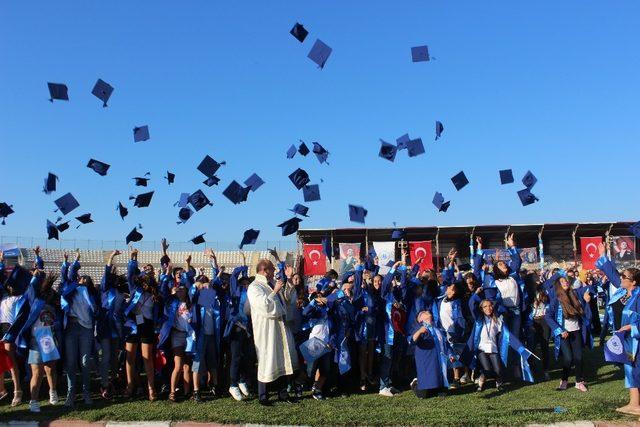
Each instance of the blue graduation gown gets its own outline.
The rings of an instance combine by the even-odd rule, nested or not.
[[[448,356],[450,352],[445,335],[438,328],[431,326],[428,329],[428,333],[422,334],[417,341],[413,341],[413,334],[419,329],[420,325],[416,324],[416,326],[408,337],[408,342],[414,350],[414,355],[418,384],[417,389],[422,390],[439,389],[449,386],[447,378],[447,364]]]

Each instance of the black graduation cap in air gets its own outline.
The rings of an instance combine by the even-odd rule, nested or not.
[[[439,211],[440,212],[446,212],[448,209],[450,205],[450,201],[445,201],[444,197],[443,197],[442,193],[438,192],[436,192],[433,198],[432,202]]]
[[[234,180],[227,187],[223,192],[223,195],[229,199],[233,204],[239,204],[247,200],[248,194],[251,189],[250,187],[244,187]]]
[[[193,210],[187,206],[187,207],[181,207],[178,213],[178,216],[180,220],[177,224],[185,223],[190,219],[193,214]]]
[[[226,164],[226,162],[218,162],[208,155],[206,155],[197,168],[200,172],[204,174],[205,176],[210,177],[214,176],[217,171],[220,167],[222,165]]]
[[[298,148],[298,152],[303,156],[306,156],[310,151],[306,144],[302,141],[300,139],[300,144]]]
[[[261,177],[254,173],[246,180],[244,182],[245,185],[250,188],[251,191],[254,192],[265,183],[262,179]]]
[[[412,62],[422,62],[429,61],[430,59],[428,48],[428,46],[424,45],[423,46],[411,47]]]
[[[63,232],[69,228],[69,221],[66,221],[66,222],[56,225],[56,227],[59,232]]]
[[[300,218],[294,217],[278,225],[278,227],[281,227],[282,231],[282,236],[286,236],[290,235],[294,233],[298,230],[299,226],[299,224],[302,220]]]
[[[317,64],[320,69],[323,69],[324,66],[329,57],[332,52],[332,48],[327,45],[319,39],[317,39],[309,53],[307,57]]]
[[[79,206],[79,203],[71,193],[68,193],[57,199],[54,203],[55,203],[58,208],[54,212],[59,210],[63,215],[67,215],[67,214],[75,209]]]
[[[147,187],[147,184],[150,179],[151,178],[141,177],[134,177],[135,183],[136,186],[140,186]]]
[[[149,206],[154,193],[154,191],[150,191],[152,192],[143,193],[138,195],[134,198],[135,197],[130,197],[130,199],[134,199],[134,207],[142,208],[147,207]]]
[[[312,150],[315,155],[320,163],[326,163],[329,153],[322,145],[317,142],[313,142],[313,148]]]
[[[218,185],[219,181],[220,183],[220,178],[214,175],[214,176],[209,177],[202,183],[209,187],[210,187],[214,185]]]
[[[424,146],[422,141],[420,138],[416,138],[407,142],[407,146],[408,156],[411,157],[415,157],[419,155],[424,154],[425,152]]]
[[[443,131],[444,131],[444,127],[442,123],[440,121],[436,121],[435,124],[435,130],[436,134],[435,139],[436,141],[440,138]]]
[[[56,191],[57,184],[58,178],[54,173],[49,172],[47,178],[45,178],[44,182],[44,186],[43,190],[45,194],[49,194]]]
[[[169,185],[173,183],[174,183],[175,179],[175,174],[168,171],[167,172],[167,176],[163,178],[167,179]]]
[[[10,215],[14,213],[13,208],[12,210],[12,205],[8,205],[8,204],[4,202],[0,202],[0,218],[2,218],[2,225],[5,225],[6,223],[5,219]]]
[[[293,27],[290,32],[296,39],[302,43],[308,35],[308,32],[301,23],[296,23]]]
[[[123,220],[128,214],[128,210],[120,201],[118,204],[118,208],[119,214]]]
[[[386,142],[381,139],[380,138],[381,146],[379,152],[379,157],[380,157],[389,161],[392,162],[395,160],[396,155],[398,148],[397,146]]]
[[[529,190],[533,188],[537,182],[537,178],[535,177],[531,171],[527,171],[527,172],[522,179],[522,181],[523,185],[529,189]]]
[[[202,190],[197,190],[197,191],[188,196],[188,201],[193,207],[197,212],[208,205],[211,206],[212,204]]]
[[[297,149],[295,145],[291,145],[287,151],[286,153],[286,157],[289,159],[292,159],[295,155],[297,153]]]
[[[397,229],[396,229],[392,231],[392,235],[391,236],[392,240],[400,240],[405,238],[405,231]]]
[[[109,168],[110,168],[110,165],[100,161],[94,159],[90,159],[87,165],[87,167],[93,170],[98,174],[102,176],[106,176]]]
[[[295,214],[303,216],[308,217],[307,213],[309,209],[309,208],[301,204],[295,204],[292,210],[291,208],[290,211],[294,212]]]
[[[410,136],[407,134],[405,134],[400,137],[396,139],[397,150],[401,150],[408,149],[408,145],[411,140]]]
[[[59,240],[59,233],[57,228],[56,225],[49,220],[47,220],[46,227],[47,232],[48,236],[48,240],[54,239]]]
[[[365,222],[365,217],[367,216],[368,212],[364,207],[348,204],[349,210],[349,217],[352,222],[356,222],[364,224]]]
[[[128,244],[131,242],[138,242],[143,239],[143,235],[139,232],[138,231],[136,227],[134,227],[132,231],[126,236],[126,244]]]
[[[258,230],[253,229],[249,229],[244,232],[243,237],[239,246],[240,249],[242,249],[244,245],[250,245],[255,244],[260,233],[260,231]]]
[[[451,178],[451,180],[455,187],[457,191],[459,191],[466,186],[469,182],[466,176],[463,171],[460,171],[460,172]]]
[[[134,142],[137,142],[146,141],[150,139],[150,137],[148,125],[143,125],[145,126],[135,127],[133,128]]]
[[[82,224],[94,223],[92,222],[94,222],[91,217],[91,213],[86,213],[75,218]],[[79,225],[75,228],[79,228],[81,226]]]
[[[530,192],[530,189],[526,188],[517,192],[519,198],[523,206],[527,206],[532,204],[539,200],[534,194]]]
[[[320,200],[320,194],[319,185],[317,184],[313,184],[311,185],[305,185],[303,188],[303,193],[304,201],[306,202],[310,202]]]
[[[203,243],[205,242],[204,235],[207,233],[203,233],[201,234],[196,236],[190,240],[194,245],[198,245]]]
[[[292,172],[289,176],[289,178],[295,187],[299,190],[310,182],[310,178],[307,172],[300,168],[299,168]]]
[[[513,183],[514,181],[513,173],[511,169],[507,169],[505,170],[501,170],[499,171],[500,179],[502,185]]]
[[[114,89],[112,86],[100,79],[98,79],[92,90],[92,94],[98,98],[103,101],[103,107],[107,107],[107,103]]]
[[[62,100],[67,101],[69,100],[68,93],[68,89],[66,85],[61,83],[53,83],[49,82],[47,83],[50,95],[50,102],[53,102],[53,100]]]

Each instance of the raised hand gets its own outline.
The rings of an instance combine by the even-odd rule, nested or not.
[[[605,246],[601,241],[598,246],[598,252],[600,257],[605,256],[606,252],[606,250]]]
[[[507,239],[506,241],[509,248],[511,248],[515,247],[514,233],[510,233],[507,237]]]
[[[75,261],[79,261],[81,257],[81,254],[79,249],[76,249],[75,260]]]
[[[37,246],[33,249],[36,256],[37,258],[40,254],[40,246]]]
[[[476,236],[477,248],[478,250],[482,249],[482,246],[483,242],[482,237],[478,236]]]
[[[294,270],[292,266],[290,265],[286,265],[285,270],[285,275],[287,278],[291,278],[293,276],[294,272]]]
[[[456,248],[452,248],[449,252],[448,254],[448,258],[452,263],[454,259],[455,259],[457,255],[457,251]]]
[[[68,262],[68,260],[69,254],[65,251],[63,254],[64,261],[67,262]]]
[[[161,241],[161,247],[164,255],[167,251],[169,247],[169,243],[168,243],[166,238],[163,238]]]

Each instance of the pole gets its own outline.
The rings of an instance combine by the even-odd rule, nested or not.
[[[579,227],[579,224],[576,224],[576,226],[572,234],[573,253],[574,255],[574,268],[577,268],[577,251],[576,234]]]
[[[440,270],[440,259],[439,240],[439,235],[440,227],[437,227],[437,231],[435,241],[436,239],[436,254],[437,264],[437,268],[436,275]]]
[[[544,224],[543,224],[538,234],[539,255],[540,259],[540,268],[541,272],[544,271],[544,251],[542,235],[544,228]]]

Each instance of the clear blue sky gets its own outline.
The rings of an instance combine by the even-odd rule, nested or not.
[[[339,1],[317,2],[283,1],[107,1],[5,1],[0,16],[0,137],[3,161],[0,200],[13,204],[15,211],[0,234],[45,237],[45,219],[55,220],[53,200],[70,190],[82,204],[72,215],[92,212],[96,223],[62,233],[63,238],[123,239],[135,224],[143,223],[145,239],[187,240],[206,230],[208,240],[239,241],[245,228],[261,229],[261,239],[279,239],[277,224],[293,216],[287,210],[303,198],[286,177],[297,167],[303,167],[321,187],[322,201],[309,203],[311,217],[303,221],[302,228],[349,227],[347,203],[360,204],[368,208],[367,227],[402,226],[637,220],[640,142],[640,58],[637,1],[587,2],[574,0],[525,2],[501,1]],[[393,165],[377,157],[380,137],[390,142],[406,132],[425,141],[427,154],[411,159],[402,151]],[[202,187],[215,204],[196,214],[186,225],[176,226],[177,209],[172,206],[181,192],[190,192]],[[151,171],[150,188],[157,190],[150,208],[132,209],[123,223],[115,211],[116,203],[145,190],[129,179]],[[232,179],[242,182],[255,171],[267,182],[244,204],[235,207],[220,193]],[[331,153],[328,166],[319,164],[314,156],[286,160],[285,150],[300,139],[321,142]],[[196,167],[205,154],[229,163],[220,170],[221,186],[206,188]],[[529,168],[540,179],[533,191],[542,201],[523,209],[516,196],[521,177]],[[321,71],[306,56],[317,37],[333,48],[333,53]],[[107,109],[89,93],[98,77],[116,87]],[[48,103],[47,81],[67,83],[71,102]],[[427,43],[435,60],[428,63],[411,63],[410,47]],[[102,178],[84,166],[91,157],[113,164],[108,176]],[[59,191],[47,197],[40,189],[49,170],[60,176]],[[438,213],[430,202],[437,189],[453,204],[446,214]],[[132,127],[149,124],[151,140],[133,144]],[[449,178],[463,169],[472,183],[457,193]],[[311,32],[302,45],[288,32],[297,20]],[[513,167],[517,184],[499,186],[498,169]],[[441,141],[433,142],[435,119],[444,122],[445,132]],[[177,174],[176,184],[169,187],[162,178],[167,168]]]

